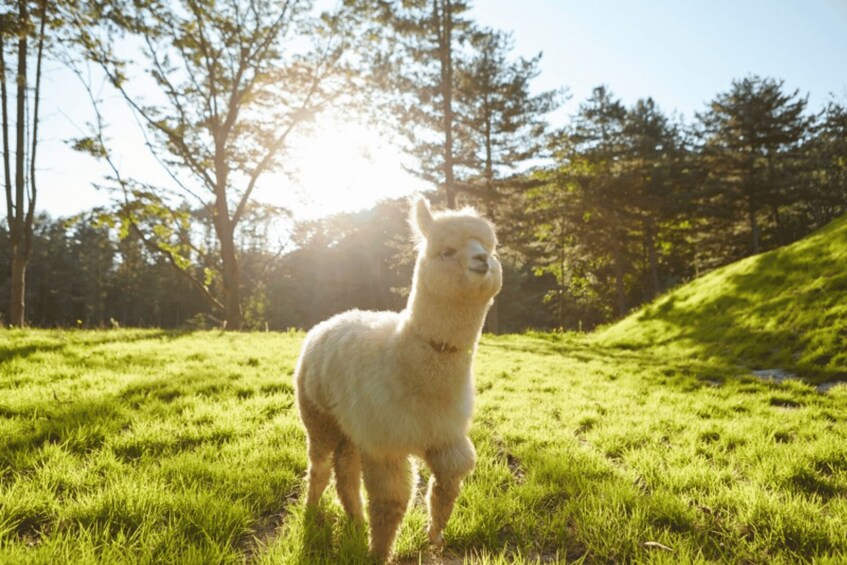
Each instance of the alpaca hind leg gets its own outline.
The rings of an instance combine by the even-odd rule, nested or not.
[[[329,481],[332,469],[332,456],[343,438],[342,434],[334,420],[331,416],[318,410],[306,397],[300,395],[299,400],[300,413],[306,429],[307,435],[309,466],[308,471],[308,491],[306,501],[307,507],[316,507]]]
[[[373,458],[362,453],[365,486],[369,497],[368,506],[371,534],[370,546],[372,554],[381,562],[386,561],[390,556],[397,531],[411,499],[413,480],[413,469],[408,457],[394,457],[382,459]]]
[[[348,516],[359,522],[364,522],[361,492],[362,468],[361,458],[358,449],[348,439],[344,439],[338,447],[335,453],[335,466],[336,488],[341,504]]]
[[[308,492],[306,502],[307,507],[314,507],[318,505],[321,497],[329,481],[331,473],[331,451],[320,451],[309,449],[308,487]]]
[[[473,446],[468,438],[464,438],[455,444],[437,449],[429,450],[425,453],[425,460],[432,471],[432,476],[429,483],[427,498],[429,517],[428,537],[432,544],[439,547],[443,546],[443,530],[452,512],[455,501],[458,495],[462,479],[473,469],[476,461],[476,454]]]

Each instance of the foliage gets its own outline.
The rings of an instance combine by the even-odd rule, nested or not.
[[[763,236],[772,236],[780,245],[783,233],[781,209],[795,202],[798,189],[794,183],[797,155],[801,140],[808,129],[811,119],[805,114],[807,98],[800,98],[799,90],[789,93],[783,93],[783,81],[753,76],[733,81],[730,91],[718,94],[709,106],[709,110],[697,115],[703,141],[702,158],[708,172],[706,185],[708,205],[718,210],[716,215],[726,225],[742,222],[747,224],[750,239],[749,251],[754,254],[761,252]],[[765,212],[770,216],[771,230],[763,234],[761,225]]]
[[[500,184],[515,173],[529,159],[539,159],[547,132],[546,115],[558,106],[561,96],[560,91],[548,91],[537,94],[532,93],[531,82],[540,74],[541,53],[529,59],[521,58],[510,60],[509,56],[514,47],[512,37],[498,30],[474,30],[469,39],[469,51],[457,65],[456,80],[457,130],[460,149],[458,163],[464,172],[465,184],[462,188],[465,195],[472,193],[476,200],[486,202],[486,212],[494,212],[493,200],[497,200],[495,181]]]
[[[151,186],[122,174],[106,151],[101,116],[93,136],[75,141],[76,148],[106,157],[113,170],[111,181],[120,189],[119,215],[151,251],[159,252],[197,288],[221,314],[231,330],[242,328],[242,301],[239,276],[239,256],[233,239],[262,175],[281,164],[293,131],[300,129],[350,87],[342,59],[346,49],[343,14],[314,15],[311,2],[187,2],[177,5],[167,2],[84,2],[68,11],[77,43],[85,59],[96,63],[144,127],[147,145],[173,182],[171,187]],[[184,232],[183,212],[198,207],[210,218],[219,246],[213,259],[202,258],[200,268],[188,269],[200,249],[192,248],[190,255],[171,240]],[[205,282],[207,269],[220,269],[219,293],[213,292]],[[153,98],[140,93],[141,74],[155,85]],[[136,48],[144,66],[137,69],[123,52]]]
[[[408,142],[408,149],[417,159],[420,165],[415,172],[442,192],[448,208],[456,208],[456,175],[457,129],[455,103],[457,92],[456,66],[462,54],[461,44],[473,28],[473,22],[466,17],[471,4],[464,0],[390,0],[381,2],[353,2],[364,15],[370,41],[367,48],[370,52],[366,62],[372,84],[385,94],[379,98]]]
[[[525,192],[520,206],[526,215],[521,237],[525,251],[538,273],[550,273],[558,283],[548,296],[548,302],[554,307],[560,326],[573,328],[578,324],[588,327],[628,311],[630,304],[644,301],[664,290],[675,277],[685,276],[690,261],[679,261],[687,252],[684,199],[692,180],[685,172],[685,164],[690,158],[678,125],[667,119],[651,99],[640,100],[629,110],[604,87],[598,87],[588,101],[582,104],[571,126],[558,133],[552,141],[556,162],[553,166],[535,173],[536,186]]]

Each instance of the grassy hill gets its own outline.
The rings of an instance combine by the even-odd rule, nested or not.
[[[847,556],[847,385],[821,393],[803,381],[772,382],[753,377],[751,368],[780,368],[814,380],[843,377],[845,326],[845,248],[847,221],[842,220],[791,247],[726,267],[673,292],[616,325],[590,336],[541,334],[484,337],[476,363],[477,402],[471,435],[479,454],[478,466],[466,482],[447,530],[445,555],[434,555],[426,544],[423,493],[426,471],[397,541],[399,563],[661,562],[844,563]],[[0,563],[367,563],[366,534],[345,519],[333,492],[327,491],[318,516],[305,515],[300,497],[305,466],[305,437],[294,410],[291,376],[302,333],[221,334],[217,332],[0,330]]]
[[[808,237],[791,245],[726,266],[667,294],[616,324],[598,332],[594,338],[604,345],[636,349],[649,348],[673,355],[696,356],[751,369],[781,369],[814,382],[847,378],[847,217],[843,217]]]

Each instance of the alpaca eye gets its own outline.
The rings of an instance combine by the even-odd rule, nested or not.
[[[442,258],[449,258],[454,256],[457,252],[455,249],[451,248],[445,248],[441,253]]]

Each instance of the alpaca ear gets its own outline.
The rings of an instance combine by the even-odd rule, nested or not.
[[[423,196],[419,196],[413,201],[410,213],[410,224],[415,235],[420,239],[426,239],[431,231],[433,223],[433,217],[427,200]]]

